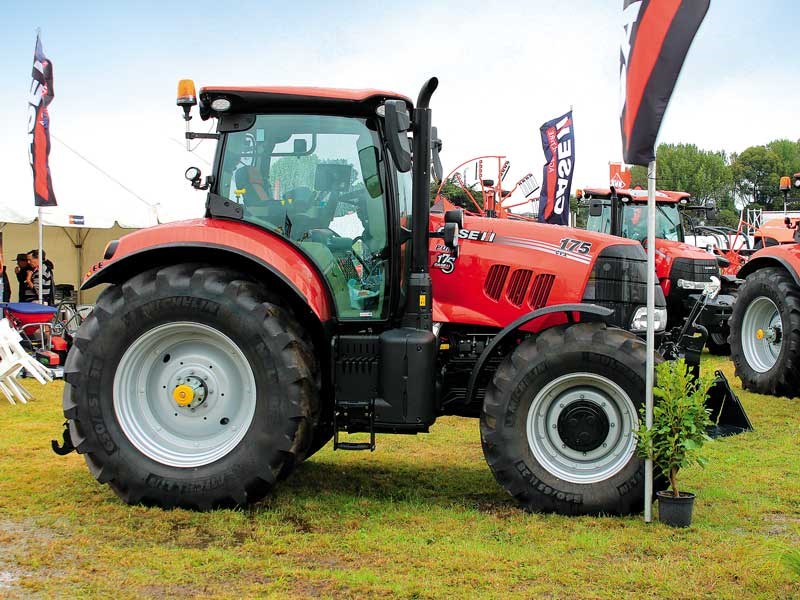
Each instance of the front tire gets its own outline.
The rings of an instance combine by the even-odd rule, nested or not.
[[[706,341],[706,347],[709,351],[710,354],[717,356],[726,356],[730,354],[730,345],[728,341],[729,331],[727,325],[726,325],[721,333],[710,333]]]
[[[633,334],[598,323],[584,323],[565,327],[552,328],[522,342],[501,364],[487,390],[481,420],[481,436],[485,457],[498,482],[529,511],[568,514],[627,514],[642,510],[644,493],[644,461],[635,455],[638,412],[645,395],[646,345]]]
[[[263,498],[281,475],[287,474],[306,454],[319,410],[319,378],[313,352],[294,317],[260,286],[241,275],[221,268],[184,264],[149,270],[118,286],[110,286],[99,298],[95,309],[77,333],[65,369],[64,415],[68,418],[72,441],[99,482],[106,483],[127,503],[203,509],[249,504]]]
[[[744,388],[758,393],[793,397],[798,395],[800,382],[800,290],[789,273],[777,266],[758,270],[748,276],[740,291],[729,323],[731,330],[731,356],[734,362],[736,375],[741,379]]]

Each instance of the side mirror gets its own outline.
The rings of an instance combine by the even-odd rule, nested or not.
[[[410,144],[407,132],[410,130],[411,122],[406,103],[401,100],[387,100],[383,106],[384,110],[387,144],[394,160],[396,166],[400,172],[407,172],[411,170],[412,158]]]
[[[446,224],[453,223],[457,225],[458,229],[462,229],[464,227],[463,223],[464,219],[464,213],[463,209],[454,209],[446,211],[444,216],[444,220]]]
[[[444,224],[443,235],[443,243],[449,248],[455,250],[458,248],[459,234],[459,228],[457,224],[452,222],[449,222]]]
[[[589,216],[594,217],[598,217],[602,216],[603,210],[603,201],[591,200],[589,208]]]
[[[441,182],[443,175],[443,169],[439,154],[442,148],[442,141],[438,136],[438,131],[436,127],[431,127],[431,146],[432,166],[433,176],[437,181]]]
[[[371,198],[377,198],[383,193],[378,167],[378,149],[374,146],[368,146],[359,150],[358,153],[361,172],[365,187]]]

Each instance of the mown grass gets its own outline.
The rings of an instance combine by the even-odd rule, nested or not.
[[[430,435],[411,437],[381,436],[376,453],[333,453],[329,446],[305,464],[266,501],[246,511],[221,510],[205,514],[124,506],[108,488],[96,483],[77,454],[61,458],[51,452],[48,441],[59,433],[61,383],[44,388],[30,384],[37,399],[25,407],[0,402],[0,597],[157,597],[298,597],[675,598],[799,598],[800,580],[784,557],[800,546],[800,401],[739,393],[757,431],[716,442],[709,447],[710,467],[683,472],[685,487],[699,493],[693,527],[677,531],[656,523],[647,525],[640,518],[573,518],[522,513],[496,484],[483,459],[476,420],[441,418]],[[722,368],[734,382],[730,362],[707,357],[703,368]]]

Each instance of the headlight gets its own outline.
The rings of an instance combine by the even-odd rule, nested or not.
[[[639,333],[646,332],[647,328],[647,306],[641,306],[637,308],[631,321],[630,330],[635,333]],[[654,328],[657,332],[665,330],[667,320],[667,309],[663,307],[656,307],[654,311]]]
[[[692,281],[683,279],[678,279],[677,284],[678,287],[687,290],[694,290],[703,291],[706,287],[709,282],[696,281]]]

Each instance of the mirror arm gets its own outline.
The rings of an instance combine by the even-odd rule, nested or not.
[[[187,131],[185,133],[185,137],[187,140],[198,139],[220,139],[220,133],[204,133]]]

